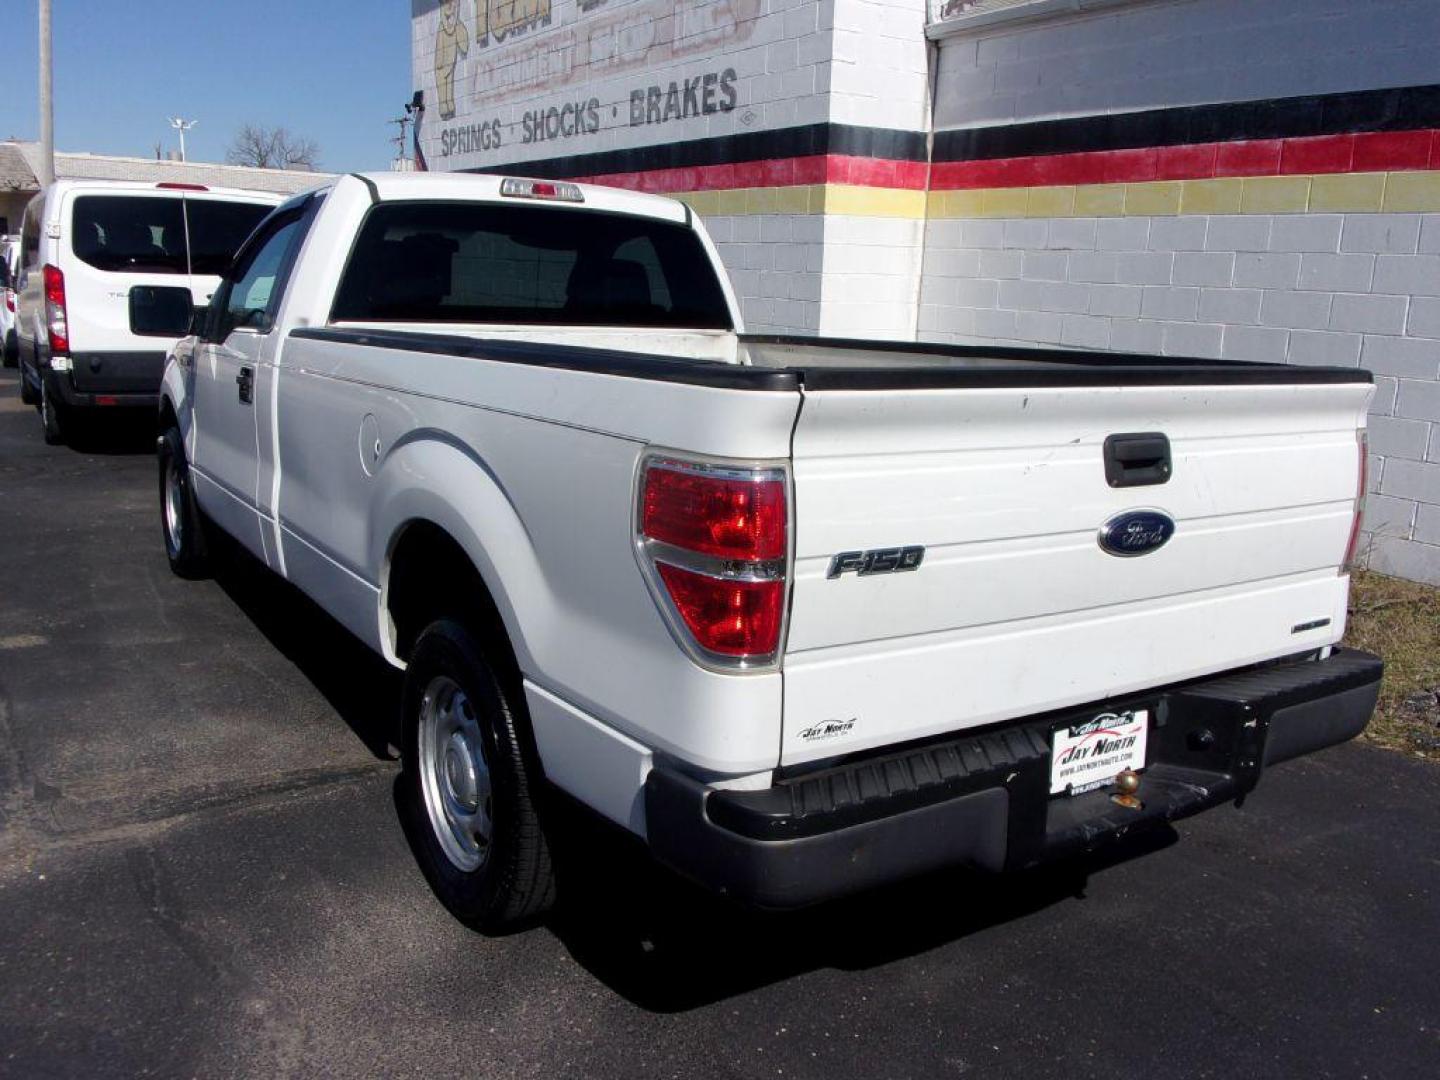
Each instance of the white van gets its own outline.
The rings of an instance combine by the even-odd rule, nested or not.
[[[0,238],[0,347],[3,351],[3,365],[10,369],[16,366],[18,352],[15,328],[17,299],[15,288],[19,262],[19,235],[6,235]]]
[[[61,442],[65,425],[81,408],[156,405],[164,361],[174,342],[188,330],[193,310],[207,304],[234,252],[283,196],[268,193],[188,184],[61,179],[34,197],[25,208],[21,232],[21,263],[17,288],[17,343],[23,401],[38,406],[48,442]]]

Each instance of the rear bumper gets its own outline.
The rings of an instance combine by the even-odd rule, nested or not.
[[[50,393],[67,407],[74,408],[105,407],[157,407],[159,400],[159,376],[155,381],[153,390],[139,391],[133,389],[133,381],[126,379],[115,380],[117,387],[113,389],[107,388],[104,382],[87,384],[84,389],[79,389],[72,375],[47,368],[42,374]],[[84,358],[76,358],[74,362],[78,364]]]
[[[136,405],[147,402],[154,403],[160,396],[160,380],[166,370],[166,350],[125,351],[118,353],[73,353],[71,357],[71,374],[61,382],[70,382],[74,405],[95,405],[95,397],[128,397]]]
[[[945,866],[966,865],[989,870],[1017,869],[1095,847],[1144,827],[1179,819],[1244,795],[1256,786],[1265,767],[1348,740],[1363,731],[1375,707],[1383,666],[1377,656],[1340,649],[1324,660],[1266,665],[1089,707],[1001,725],[977,734],[849,760],[842,765],[785,779],[762,791],[716,790],[672,768],[656,767],[645,784],[647,833],[654,855],[674,869],[716,890],[764,907],[797,907]],[[1138,810],[1118,806],[1107,788],[1072,797],[1049,795],[1050,735],[1054,728],[1103,711],[1142,707],[1154,710]]]

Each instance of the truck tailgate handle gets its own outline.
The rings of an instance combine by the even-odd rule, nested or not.
[[[1107,483],[1114,488],[1165,484],[1170,477],[1172,470],[1170,445],[1166,435],[1160,432],[1113,434],[1107,437],[1104,444],[1104,464]]]

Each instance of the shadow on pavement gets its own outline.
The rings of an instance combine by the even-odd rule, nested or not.
[[[222,539],[215,546],[215,581],[266,638],[282,654],[314,685],[374,757],[394,761],[403,675],[347,631],[314,602],[233,543]]]
[[[1090,873],[1175,843],[1175,830],[1163,827],[1085,859],[1007,875],[991,875],[960,869],[940,872],[850,898],[787,913],[747,910],[695,886],[654,863],[639,841],[576,810],[565,814],[564,833],[557,838],[560,904],[548,923],[577,962],[617,993],[649,1011],[671,1013],[700,1007],[817,969],[860,970],[888,964],[1029,915],[1067,899],[1082,898]]]
[[[76,452],[93,455],[115,456],[155,454],[156,414],[154,409],[125,408],[112,410],[100,409],[88,409],[82,414],[71,413],[64,429],[65,445]],[[41,437],[40,424],[37,416],[34,426],[37,440]]]
[[[655,1013],[677,1013],[699,1008],[819,969],[861,970],[895,962],[1032,914],[1065,900],[1083,898],[1090,874],[1172,845],[1179,835],[1166,824],[1089,856],[1019,873],[992,875],[961,869],[939,872],[850,898],[791,912],[758,911],[730,902],[654,863],[642,841],[556,792],[547,809],[549,836],[558,879],[558,904],[543,924],[590,974],[631,1003]],[[428,827],[408,812],[402,796],[403,775],[394,784],[395,808],[413,855],[417,848],[417,829]]]

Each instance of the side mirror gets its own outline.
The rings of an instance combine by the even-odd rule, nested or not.
[[[137,335],[177,338],[191,332],[195,310],[190,290],[184,286],[133,286],[129,294],[129,311],[131,332]]]
[[[203,337],[209,310],[208,306],[193,307],[186,332],[186,336],[198,336]]]

